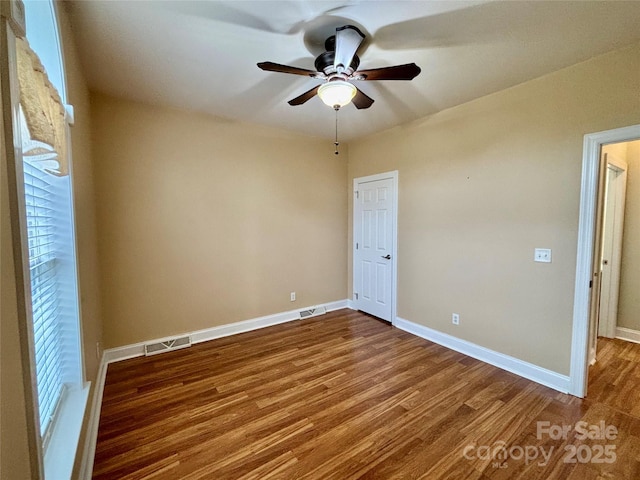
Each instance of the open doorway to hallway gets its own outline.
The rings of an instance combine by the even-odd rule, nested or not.
[[[604,200],[598,201],[604,194],[600,184],[604,181],[602,165],[603,161],[602,150],[607,145],[640,140],[640,124],[584,135],[579,223],[578,228],[577,255],[575,283],[572,344],[569,393],[578,397],[586,397],[589,380],[589,369],[591,353],[596,351],[597,333],[596,308],[599,312],[599,288],[596,284],[599,279],[601,260],[599,243],[601,236],[602,216],[598,207],[603,205]]]
[[[589,363],[594,364],[598,359],[598,338],[618,338],[629,341],[640,342],[640,297],[637,293],[640,289],[640,140],[603,145],[601,150],[598,200],[591,308]]]

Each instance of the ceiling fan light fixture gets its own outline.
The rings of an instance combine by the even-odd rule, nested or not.
[[[318,90],[318,95],[325,104],[331,107],[335,108],[336,106],[341,107],[351,102],[357,91],[356,87],[347,81],[339,80],[333,80],[321,85]]]

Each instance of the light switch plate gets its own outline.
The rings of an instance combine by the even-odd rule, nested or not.
[[[552,253],[551,249],[541,248],[535,248],[534,255],[534,261],[536,262],[551,263],[551,253]]]

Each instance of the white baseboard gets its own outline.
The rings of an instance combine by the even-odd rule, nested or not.
[[[394,326],[410,333],[484,362],[564,393],[568,393],[570,388],[570,377],[535,365],[519,359],[486,348],[478,345],[398,317],[395,319]]]
[[[101,408],[106,377],[107,365],[104,353],[102,357],[95,381],[95,386],[91,403],[91,407],[87,424],[87,428],[85,438],[85,443],[83,451],[79,478],[82,480],[91,480],[92,476],[96,447]]]
[[[106,363],[110,363],[137,357],[144,355],[144,345],[148,343],[154,343],[163,341],[174,337],[190,335],[193,344],[237,334],[259,329],[291,321],[298,320],[300,311],[319,307],[325,307],[327,312],[348,307],[348,300],[341,300],[332,302],[311,306],[247,320],[191,332],[181,333],[168,337],[157,339],[151,339],[147,341],[115,348],[107,349],[103,352]]]
[[[640,331],[623,327],[616,327],[616,333],[615,331],[616,338],[635,343],[640,343]]]

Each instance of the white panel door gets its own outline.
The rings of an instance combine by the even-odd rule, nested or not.
[[[388,321],[392,321],[392,300],[394,252],[394,239],[393,222],[395,193],[393,178],[357,183],[354,201],[354,302],[357,309]]]
[[[598,335],[611,338],[615,337],[617,322],[617,315],[622,244],[627,177],[626,173],[627,165],[625,161],[610,155],[606,153],[605,157],[607,168],[605,180],[605,197],[602,239],[600,300],[598,324]]]

